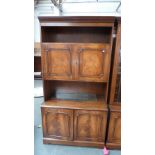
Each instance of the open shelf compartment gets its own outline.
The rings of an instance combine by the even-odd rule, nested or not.
[[[41,33],[42,38],[42,42],[54,42],[52,43],[60,42],[67,43],[65,42],[76,43],[110,43],[111,41],[112,31],[112,27],[46,27],[42,26],[41,29],[42,35]]]
[[[103,110],[105,106],[106,102],[106,99],[107,85],[106,83],[86,82],[78,82],[64,81],[60,81],[49,80],[45,81],[44,82],[44,92],[45,101],[44,104],[41,106],[49,107],[74,109],[75,108],[76,109]]]

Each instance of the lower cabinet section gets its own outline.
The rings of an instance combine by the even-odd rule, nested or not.
[[[42,107],[42,114],[43,134],[43,141],[44,143],[72,145],[79,146],[90,146],[99,147],[103,148],[105,140],[106,127],[107,123],[107,111],[102,111],[82,110],[78,110],[74,109],[74,110],[45,107]]]
[[[110,117],[109,126],[108,135],[107,142],[106,144],[108,148],[113,149],[117,149],[121,148],[121,113],[120,108],[115,109],[111,108],[110,113]]]

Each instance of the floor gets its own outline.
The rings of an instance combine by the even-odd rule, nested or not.
[[[33,90],[35,91],[34,93],[37,97],[34,98],[34,155],[103,155],[103,150],[101,149],[86,147],[75,147],[71,146],[55,145],[48,145],[43,144],[42,139],[42,135],[41,118],[40,105],[42,104],[43,100],[41,86],[42,88],[42,81],[40,80],[35,80],[34,85],[35,89]],[[110,150],[110,155],[121,155],[121,151],[115,150]],[[39,92],[38,93],[38,88],[41,91]],[[40,96],[38,95],[39,93],[40,95]]]

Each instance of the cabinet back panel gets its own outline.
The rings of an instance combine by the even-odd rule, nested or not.
[[[60,82],[56,81],[58,82],[54,82],[56,92],[59,93],[85,93],[92,94],[103,95],[104,90],[104,86],[105,87],[103,83],[102,84],[100,83],[94,83],[90,82],[92,83],[86,82]]]
[[[78,43],[82,42],[83,43],[110,43],[111,39],[111,35],[112,29],[111,27],[43,27],[41,28],[42,36],[42,42],[63,42]]]

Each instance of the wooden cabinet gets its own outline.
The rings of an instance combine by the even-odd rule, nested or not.
[[[44,144],[60,144],[80,146],[90,146],[103,148],[105,144],[106,136],[107,123],[108,107],[107,103],[108,95],[112,48],[113,39],[112,39],[114,28],[115,17],[107,17],[101,16],[97,17],[89,16],[76,17],[60,16],[56,17],[39,17],[41,29],[41,53],[42,71],[44,95],[44,102],[41,107],[42,111],[43,135],[43,140]]]
[[[75,125],[74,132],[74,139],[80,141],[104,142],[106,126],[107,118],[107,114],[106,112],[92,111],[80,110],[76,110],[74,114],[74,127]]]
[[[121,49],[120,45],[121,33],[121,23],[120,18],[117,18],[117,22],[116,37],[114,40],[113,49],[114,57],[112,58],[113,60],[112,70],[110,87],[109,102],[110,116],[108,125],[109,125],[107,133],[107,141],[106,143],[107,147],[115,149],[120,149],[121,147]]]
[[[42,112],[43,130],[43,136],[47,138],[49,138],[61,140],[73,140],[73,110],[61,109],[43,108],[42,107]]]

